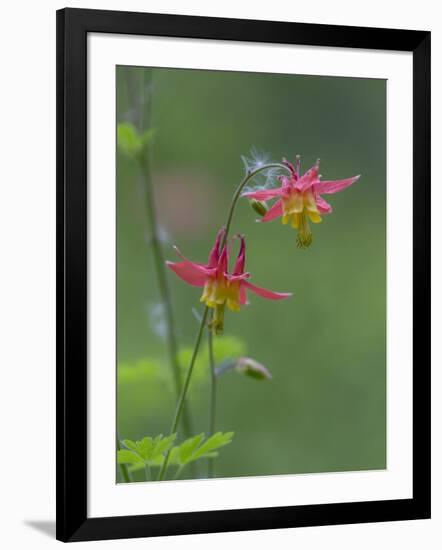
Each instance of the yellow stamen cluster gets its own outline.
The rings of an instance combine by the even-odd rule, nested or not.
[[[204,303],[210,308],[215,309],[213,318],[209,326],[216,334],[222,334],[224,325],[224,313],[226,304],[231,311],[240,312],[240,281],[228,281],[225,277],[219,276],[208,279],[206,283],[200,301]]]
[[[309,220],[315,223],[320,223],[322,220],[317,208],[315,199],[311,189],[303,192],[292,190],[288,198],[283,198],[283,210],[282,223],[286,224],[290,221],[293,228],[298,230],[297,244],[301,248],[307,248],[312,242],[312,235],[309,224]]]

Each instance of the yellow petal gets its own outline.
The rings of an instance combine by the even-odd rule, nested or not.
[[[318,212],[318,211],[315,199],[312,191],[311,190],[307,190],[303,195],[304,203],[306,209],[310,212]]]
[[[323,220],[322,219],[318,212],[308,210],[306,211],[310,219],[313,223],[319,223]]]
[[[301,213],[304,208],[304,201],[302,193],[296,191],[292,191],[287,199],[283,199],[283,204],[284,214],[288,214]]]
[[[228,298],[226,304],[227,302],[227,306],[231,311],[235,312],[239,312],[240,310],[240,303],[233,299]]]
[[[301,218],[302,214],[294,213],[296,214],[292,214],[291,219],[291,224],[292,228],[297,229],[299,228],[300,216]]]

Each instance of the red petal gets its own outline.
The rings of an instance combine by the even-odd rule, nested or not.
[[[173,271],[183,280],[187,283],[193,286],[199,287],[203,287],[206,281],[212,270],[209,270],[200,265],[187,261],[176,263],[167,261],[166,265]]]
[[[233,271],[233,275],[240,275],[244,273],[245,263],[245,250],[246,252],[245,240],[243,236],[239,236],[240,240],[241,238],[241,243],[240,248],[235,265]]]
[[[285,299],[293,295],[290,293],[284,293],[274,292],[254,285],[247,281],[243,281],[243,285],[256,294],[264,298],[272,300],[278,300]]]
[[[221,240],[224,236],[226,231],[224,227],[219,230],[216,238],[215,243],[209,255],[208,263],[208,267],[216,267],[217,264],[219,259],[219,247]]]
[[[351,185],[361,177],[359,175],[354,177],[340,180],[330,181],[324,181],[320,182],[315,185],[315,191],[319,194],[332,194],[343,190]]]
[[[313,185],[319,181],[318,174],[319,176],[319,161],[317,161],[315,165],[314,165],[296,182],[295,187],[297,190],[302,192],[308,189]]]
[[[240,284],[240,291],[239,293],[240,297],[239,302],[240,300],[240,305],[246,305],[248,304],[246,291],[246,287],[242,284]]]
[[[219,258],[217,266],[215,269],[218,273],[223,273],[228,272],[229,255],[226,244],[224,245]]]
[[[262,222],[266,222],[271,221],[283,215],[283,205],[282,200],[278,200],[268,211],[263,217],[260,221]]]
[[[331,213],[332,209],[331,205],[326,202],[323,198],[318,195],[315,198],[317,208],[320,213],[323,214]]]

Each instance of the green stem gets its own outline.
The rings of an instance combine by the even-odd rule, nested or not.
[[[145,473],[146,481],[150,481],[151,479],[150,469],[149,464],[146,463],[145,466]]]
[[[208,332],[208,350],[209,354],[210,376],[211,383],[210,390],[210,402],[209,425],[209,437],[214,434],[215,430],[216,416],[216,386],[215,363],[213,347],[213,334],[210,329]],[[208,462],[208,477],[211,478],[214,476],[214,459],[209,457]]]
[[[232,198],[231,204],[229,210],[226,224],[225,225],[226,231],[223,239],[220,245],[220,250],[226,244],[234,212],[237,202],[240,197],[242,191],[247,183],[255,176],[262,171],[267,170],[273,168],[279,168],[284,170],[290,173],[289,169],[285,165],[278,163],[272,163],[261,166],[253,171],[248,172],[237,188]]]
[[[119,464],[120,473],[124,483],[130,483],[131,481],[131,477],[127,467],[125,464]],[[117,444],[116,442],[117,451],[121,450],[119,439],[117,435]]]
[[[196,340],[191,360],[176,408],[169,434],[175,433],[183,410],[186,396],[195,363],[198,353],[208,313],[208,309],[207,305],[204,310]],[[227,241],[228,235],[233,217],[233,215],[237,202],[244,187],[253,177],[262,171],[277,167],[289,171],[285,165],[277,163],[271,163],[260,167],[255,170],[248,173],[240,183],[233,196],[229,210],[227,221],[225,227],[225,234],[220,245],[220,250],[224,247]],[[163,481],[167,467],[169,458],[169,451],[166,455],[158,476],[158,481]],[[214,391],[212,400],[211,411],[214,406],[216,397]]]
[[[176,408],[174,416],[169,433],[171,434],[175,433],[184,407],[186,395],[189,387],[191,377],[198,353],[208,313],[208,307],[206,306],[204,310],[191,359],[184,384]],[[165,459],[160,470],[158,480],[160,481],[164,479],[164,475],[167,467],[170,453],[168,452],[165,457]]]
[[[180,476],[183,470],[185,465],[180,465],[182,466],[179,466],[173,478],[175,480],[177,480]]]
[[[151,147],[148,146],[147,151],[139,158],[145,200],[145,204],[149,228],[150,238],[161,300],[164,307],[167,330],[169,360],[171,368],[176,395],[179,399],[181,385],[180,366],[178,360],[178,347],[175,324],[170,291],[167,276],[163,251],[158,233],[158,228],[153,187],[151,177]],[[129,98],[132,108],[138,109],[137,118],[137,127],[140,132],[148,130],[151,122],[152,96],[151,92],[152,82],[152,71],[143,69],[141,86],[137,86],[133,79],[134,75],[133,68],[128,68],[126,72],[126,80]],[[190,414],[186,410],[182,420],[184,433],[188,438],[192,433]],[[137,101],[138,97],[142,98],[141,102]]]
[[[255,176],[260,172],[272,168],[280,168],[289,171],[285,165],[277,163],[270,164],[264,165],[249,173],[248,172],[238,186],[232,198],[225,227],[226,229],[224,237],[220,244],[220,250],[224,247],[227,241],[236,205],[246,184]],[[215,430],[216,408],[216,384],[215,363],[213,351],[213,334],[209,329],[208,336],[209,360],[211,381],[210,396],[209,429],[209,435],[213,434]],[[208,477],[210,478],[214,476],[214,459],[210,458],[208,461]]]

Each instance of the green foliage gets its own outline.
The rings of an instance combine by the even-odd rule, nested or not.
[[[131,364],[127,363],[121,363],[118,367],[118,384],[137,383],[145,381],[149,381],[160,375],[161,371],[166,369],[167,365],[163,365],[160,361],[149,358],[145,358]]]
[[[145,151],[152,141],[154,136],[154,129],[151,128],[140,134],[134,125],[130,123],[125,122],[118,124],[117,130],[118,148],[125,154],[136,159]]]
[[[119,464],[126,464],[140,466],[159,466],[164,459],[164,455],[170,450],[176,438],[176,434],[165,437],[161,434],[153,438],[149,436],[137,441],[126,439],[121,442],[126,448],[117,451],[117,459]]]
[[[153,379],[168,380],[170,369],[166,361],[154,358],[145,358],[132,363],[123,362],[118,365],[118,385],[152,383]],[[244,341],[237,337],[225,335],[223,337],[214,339],[214,356],[217,363],[244,355],[246,351],[246,345]],[[203,345],[196,361],[192,383],[206,381],[208,376],[208,345]],[[191,347],[182,347],[178,354],[178,359],[183,372],[187,370],[193,350]]]
[[[119,464],[124,464],[128,465],[131,472],[143,469],[147,466],[152,467],[157,467],[161,466],[164,460],[166,453],[170,451],[168,466],[178,466],[181,472],[183,467],[190,463],[200,459],[216,458],[218,455],[218,449],[230,443],[235,432],[217,432],[205,440],[205,433],[202,433],[187,439],[179,445],[172,446],[176,438],[176,434],[166,437],[159,435],[154,438],[150,437],[144,437],[143,439],[136,441],[126,439],[120,442],[127,448],[117,451],[117,459]]]
[[[144,467],[144,463],[139,455],[136,453],[126,449],[120,449],[122,450],[118,450],[117,460],[118,458],[118,464],[135,464],[142,463]]]
[[[172,448],[170,458],[170,463],[183,466],[199,459],[206,458],[213,458],[218,456],[217,450],[231,442],[234,434],[234,432],[217,432],[204,441],[205,437],[204,433],[192,437],[181,443],[181,445]]]

